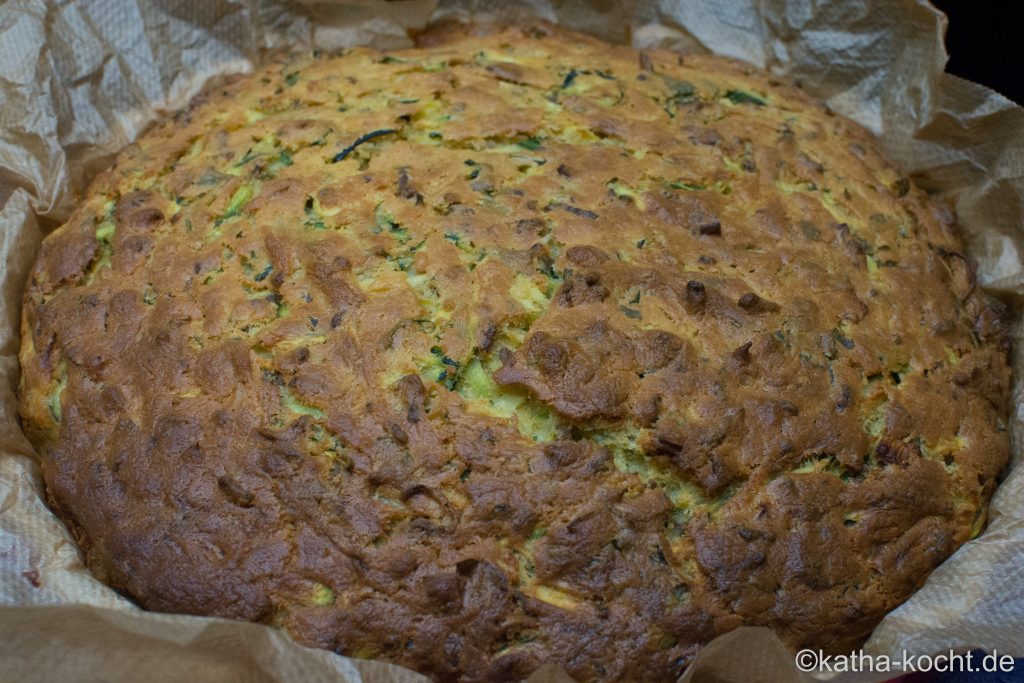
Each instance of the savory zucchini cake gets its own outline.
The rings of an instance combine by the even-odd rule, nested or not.
[[[21,405],[24,424],[39,451],[50,503],[73,531],[94,574],[149,609],[250,619],[282,627],[304,644],[395,662],[442,680],[508,680],[553,661],[579,680],[673,680],[708,640],[739,625],[767,625],[789,645],[841,652],[855,646],[945,558],[983,527],[987,503],[1008,455],[1006,408],[1009,374],[1001,308],[977,288],[949,214],[882,157],[872,135],[791,86],[738,62],[610,45],[543,24],[509,28],[450,28],[426,35],[420,48],[386,53],[357,48],[332,57],[290,57],[217,85],[146,134],[94,182],[71,219],[45,240],[24,298]]]

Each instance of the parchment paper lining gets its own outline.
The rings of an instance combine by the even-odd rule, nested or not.
[[[879,135],[888,154],[921,186],[952,201],[982,285],[1016,305],[1024,291],[1024,110],[991,90],[943,73],[945,18],[923,0],[856,0],[821,4],[807,0],[660,1],[538,0],[503,4],[474,0],[354,0],[290,3],[265,0],[143,1],[13,0],[0,7],[0,395],[0,606],[0,657],[16,680],[59,680],[68,672],[110,679],[180,680],[186,673],[194,679],[394,681],[423,680],[411,672],[301,648],[280,633],[257,625],[144,612],[94,579],[84,568],[67,532],[42,502],[39,473],[17,419],[16,396],[20,292],[42,235],[67,217],[89,178],[156,118],[185,104],[210,76],[249,71],[270,49],[334,49],[359,43],[385,48],[408,46],[407,31],[444,18],[513,20],[524,16],[545,18],[613,41],[734,56],[792,79]],[[1017,350],[1011,421],[1015,464],[994,497],[988,529],[937,569],[922,589],[881,623],[864,648],[896,657],[903,648],[920,655],[978,646],[1024,657],[1024,467],[1020,466],[1024,428],[1024,354]],[[775,637],[763,629],[740,629],[707,646],[685,679],[805,681]],[[836,680],[883,680],[892,674],[843,675]],[[533,681],[564,680],[557,671],[542,670]],[[1013,334],[1019,350],[1022,331],[1018,315]]]

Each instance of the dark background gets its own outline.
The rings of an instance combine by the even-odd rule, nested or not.
[[[947,72],[987,86],[1020,104],[1024,104],[1024,0],[932,0],[932,4],[945,13],[950,21],[945,43],[951,58],[946,68]]]

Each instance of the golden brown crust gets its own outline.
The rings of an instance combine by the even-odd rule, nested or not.
[[[287,59],[222,84],[146,135],[95,183],[70,221],[45,241],[24,299],[21,411],[39,451],[51,502],[77,535],[92,571],[148,608],[258,620],[286,627],[299,641],[352,655],[385,658],[445,680],[507,680],[552,660],[580,679],[671,680],[713,636],[745,623],[771,626],[792,647],[850,648],[982,524],[988,499],[1007,458],[1007,365],[999,309],[977,289],[948,216],[881,156],[870,134],[791,88],[745,66],[715,58],[637,51],[538,25],[427,35],[432,47],[388,54],[358,48],[334,59]]]

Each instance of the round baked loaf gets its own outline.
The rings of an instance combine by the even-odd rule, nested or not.
[[[361,48],[328,58],[288,58],[219,85],[146,134],[96,180],[69,222],[45,240],[24,298],[21,405],[25,427],[38,448],[51,505],[72,529],[94,574],[149,609],[250,619],[282,627],[301,643],[402,664],[442,680],[508,680],[553,661],[579,680],[673,680],[709,639],[743,624],[769,626],[791,647],[852,648],[984,522],[986,505],[1007,458],[1007,362],[1000,308],[977,289],[949,215],[882,157],[870,134],[799,91],[745,65],[717,58],[637,51],[542,25],[498,30],[449,29],[427,36],[428,47],[386,54]]]

